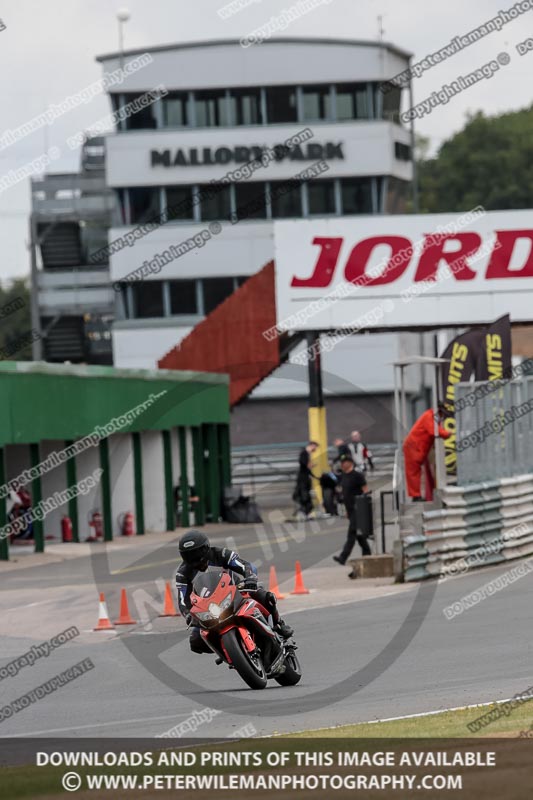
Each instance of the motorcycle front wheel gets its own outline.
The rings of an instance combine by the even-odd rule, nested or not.
[[[296,685],[301,680],[302,672],[299,661],[294,652],[287,653],[284,672],[276,676],[275,679],[281,686],[289,686]]]
[[[232,629],[223,635],[222,641],[227,652],[235,669],[248,686],[253,689],[264,689],[267,684],[267,679],[265,669],[259,656],[251,655],[245,648],[241,638],[235,629]]]

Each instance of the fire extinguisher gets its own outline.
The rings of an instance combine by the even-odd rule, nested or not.
[[[134,535],[134,517],[132,512],[129,511],[119,516],[119,525],[121,532],[123,536],[130,536]]]
[[[69,517],[65,515],[62,517],[61,522],[62,540],[64,543],[73,541],[73,532],[72,523]]]
[[[94,537],[97,539],[102,539],[104,534],[103,527],[103,519],[101,513],[94,509],[89,519],[89,526],[94,528]]]

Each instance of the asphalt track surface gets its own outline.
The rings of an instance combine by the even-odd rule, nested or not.
[[[1,666],[39,642],[77,623],[82,635],[16,675],[0,680],[0,707],[85,658],[91,658],[96,668],[73,682],[0,723],[0,737],[155,737],[188,719],[192,713],[208,707],[223,712],[198,728],[196,736],[222,738],[251,723],[259,736],[377,719],[508,698],[533,685],[531,634],[533,572],[448,622],[442,609],[513,566],[496,567],[443,582],[414,585],[393,596],[333,605],[326,591],[309,597],[307,609],[290,613],[289,605],[281,607],[295,629],[304,676],[297,687],[279,687],[273,680],[263,692],[249,690],[234,671],[215,665],[211,656],[190,654],[182,620],[156,620],[152,630],[126,632],[116,635],[90,633],[96,615],[95,592],[105,590],[109,605],[117,610],[120,587],[155,595],[156,582],[169,579],[174,569],[177,534],[155,550],[148,538],[108,560],[104,554],[3,574],[0,595]],[[290,577],[296,557],[304,567],[331,563],[331,587],[350,585],[345,570],[330,562],[343,540],[344,521],[302,526],[285,537],[243,526],[235,534],[235,546],[250,560],[262,561],[264,574],[270,562],[276,565],[280,581]]]

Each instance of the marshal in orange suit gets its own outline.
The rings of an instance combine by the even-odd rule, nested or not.
[[[430,451],[434,443],[435,435],[434,429],[435,413],[432,409],[428,409],[420,416],[411,429],[403,444],[407,493],[414,501],[421,501],[421,475],[423,466],[426,465],[426,474],[431,486],[432,480],[431,472],[427,460]],[[439,404],[437,414],[440,421],[447,415],[447,410],[444,404]],[[451,434],[438,424],[438,434],[440,438],[447,439]]]

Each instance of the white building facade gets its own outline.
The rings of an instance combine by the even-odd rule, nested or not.
[[[110,230],[110,272],[117,291],[117,308],[113,332],[114,364],[119,367],[151,368],[218,304],[274,257],[273,228],[276,219],[401,213],[407,211],[413,182],[412,131],[399,122],[409,100],[407,89],[382,92],[381,84],[409,67],[410,54],[384,42],[286,38],[243,49],[238,41],[213,41],[147,49],[151,61],[110,91],[114,110],[153,90],[160,96],[121,124],[115,134],[107,137],[107,183],[119,196],[120,223]],[[393,390],[391,361],[420,350],[419,334],[375,334],[349,338],[323,358],[326,391],[346,393],[349,384],[355,393],[389,393]],[[283,366],[252,394],[256,397],[294,397],[306,395],[307,384]],[[181,253],[155,272],[146,267],[141,281],[131,282],[131,275],[172,246]],[[122,61],[118,53],[99,57],[106,73],[117,69]],[[182,245],[208,229],[211,239],[189,249]],[[244,166],[266,154],[261,167],[250,174]],[[142,224],[156,221],[148,235],[134,233]],[[129,51],[122,56],[125,64],[146,51]],[[301,145],[283,147],[296,136]],[[315,178],[311,168],[323,164]],[[131,245],[123,246],[127,234]]]

